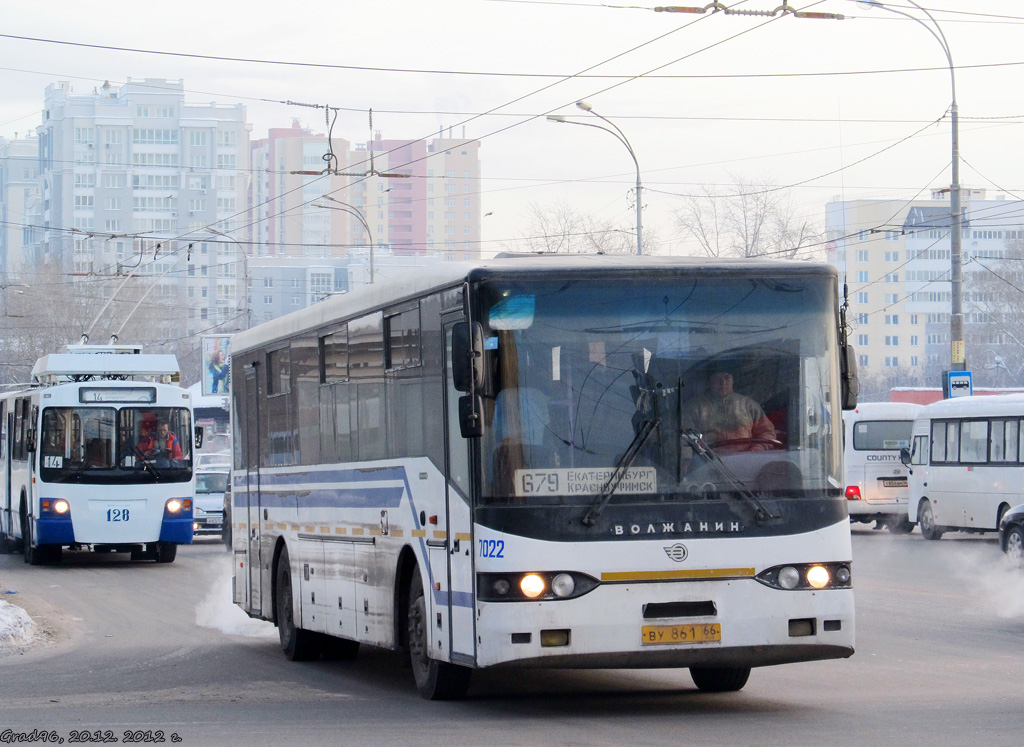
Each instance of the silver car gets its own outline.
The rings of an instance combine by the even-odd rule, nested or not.
[[[196,484],[193,508],[194,530],[194,535],[215,534],[220,535],[224,520],[223,512],[224,502],[224,494],[229,480],[229,472],[224,469],[202,469],[196,471]]]

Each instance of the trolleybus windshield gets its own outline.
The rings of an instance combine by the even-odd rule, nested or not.
[[[192,472],[192,429],[188,408],[149,407],[83,407],[48,407],[43,410],[40,444],[40,477],[43,482],[66,483],[117,484],[190,481]]]

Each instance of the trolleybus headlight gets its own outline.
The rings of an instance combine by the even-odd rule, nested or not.
[[[841,585],[846,585],[850,583],[851,575],[850,569],[845,566],[839,566],[834,573],[835,582]]]
[[[809,585],[816,589],[822,589],[828,586],[831,577],[829,572],[824,566],[816,565],[808,569],[807,574],[807,581]]]
[[[511,588],[511,585],[507,579],[503,578],[499,578],[494,581],[492,588],[495,594],[502,597],[507,596]]]
[[[796,588],[800,581],[800,574],[798,570],[791,566],[786,566],[779,570],[778,577],[778,585],[785,589],[792,589]]]
[[[182,504],[180,500],[176,499],[169,499],[166,504],[166,508],[167,512],[174,514],[179,513],[182,508]]]
[[[554,594],[559,597],[567,597],[571,595],[575,589],[575,583],[571,575],[566,573],[560,573],[552,578],[551,583],[551,589]]]
[[[61,499],[54,502],[53,507],[54,512],[58,514],[64,514],[68,512],[70,508],[69,503],[65,500]]]
[[[546,588],[546,584],[543,578],[536,574],[527,574],[520,580],[520,587],[523,593],[530,598],[535,598],[543,594]]]

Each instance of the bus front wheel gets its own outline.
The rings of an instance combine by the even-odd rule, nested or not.
[[[943,531],[938,528],[935,523],[933,511],[930,503],[927,499],[923,499],[919,505],[918,514],[918,521],[921,531],[922,536],[927,540],[937,540],[942,537]]]
[[[470,683],[471,669],[434,659],[429,656],[431,643],[429,620],[424,596],[421,576],[418,567],[413,573],[409,594],[407,629],[407,636],[410,661],[416,684],[421,696],[429,700],[458,700],[465,696]]]
[[[707,667],[690,667],[689,669],[692,680],[699,690],[706,692],[733,692],[742,689],[750,676],[751,667],[725,667],[721,668]]]
[[[309,661],[319,659],[321,651],[321,640],[317,633],[297,628],[294,620],[293,591],[288,551],[286,547],[282,549],[277,568],[274,600],[277,623],[282,650],[290,661]]]

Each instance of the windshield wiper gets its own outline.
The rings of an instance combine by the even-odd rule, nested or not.
[[[587,514],[583,517],[582,522],[585,526],[593,526],[596,520],[606,506],[637,455],[646,442],[650,435],[661,422],[660,417],[642,421],[638,430],[629,446],[617,464],[614,471]]]
[[[713,465],[742,498],[754,511],[756,521],[760,524],[779,517],[771,513],[758,499],[755,495],[728,467],[717,453],[705,442],[702,434],[692,431],[688,432],[680,430],[679,434],[690,446],[696,454],[704,458],[709,464]]]
[[[150,472],[156,481],[159,481],[161,476],[156,467],[139,447],[135,445],[134,451],[142,462],[143,467],[146,471]]]

